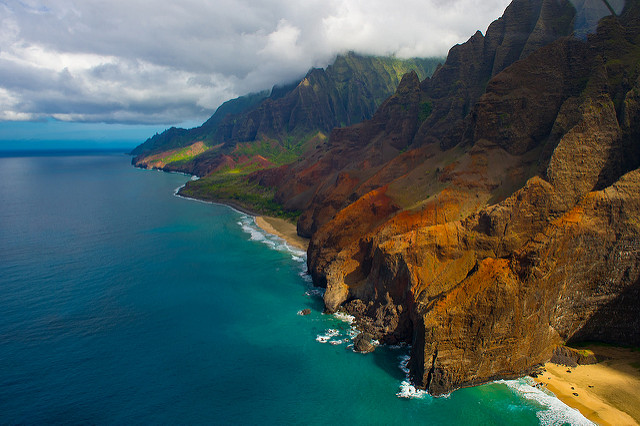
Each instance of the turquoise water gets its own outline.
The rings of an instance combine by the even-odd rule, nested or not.
[[[131,423],[228,424],[549,424],[586,422],[579,414],[521,380],[498,383],[457,391],[442,399],[412,392],[399,365],[408,349],[380,347],[374,354],[355,354],[349,346],[350,324],[344,319],[322,314],[322,300],[304,274],[304,254],[288,248],[281,240],[260,233],[251,218],[223,206],[201,203],[174,197],[174,190],[189,180],[186,176],[133,169],[125,155],[105,154],[63,155],[0,158],[0,423],[64,423],[127,424]],[[313,312],[307,316],[297,315],[305,307]]]

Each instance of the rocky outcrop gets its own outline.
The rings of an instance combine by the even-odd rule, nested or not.
[[[372,342],[372,337],[369,333],[363,332],[357,335],[354,341],[354,349],[356,352],[367,353],[373,352],[376,349]]]
[[[638,106],[640,45],[639,1],[628,1],[623,14],[602,20],[597,32],[584,41],[571,36],[577,11],[567,2],[514,0],[501,19],[491,25],[485,36],[477,32],[468,42],[452,49],[445,64],[429,79],[419,82],[415,75],[406,75],[393,96],[383,103],[372,119],[351,127],[333,131],[328,142],[297,163],[253,175],[254,182],[280,188],[276,198],[288,207],[304,210],[298,224],[299,234],[312,236],[308,254],[309,269],[317,285],[325,286],[326,310],[344,309],[356,316],[358,326],[379,342],[411,342],[412,348],[410,367],[415,383],[436,394],[498,378],[524,375],[550,358],[555,347],[566,342],[593,340],[636,345],[640,344],[640,324],[636,313],[640,298],[640,110]]]
[[[578,365],[589,365],[596,364],[598,360],[593,352],[589,350],[580,350],[564,346],[559,346],[554,349],[550,362],[558,365],[562,365],[570,367],[575,367]]]

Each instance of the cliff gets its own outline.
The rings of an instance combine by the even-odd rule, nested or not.
[[[636,312],[640,299],[640,106],[640,20],[640,2],[629,0],[620,16],[601,19],[596,32],[584,38],[585,22],[593,22],[594,3],[547,0],[515,0],[483,36],[479,31],[467,42],[452,48],[444,65],[422,82],[414,72],[404,76],[395,94],[383,102],[371,119],[354,126],[332,130],[329,140],[293,164],[254,173],[248,179],[255,185],[277,189],[274,197],[286,210],[301,210],[297,233],[311,237],[307,261],[316,285],[326,286],[325,303],[327,311],[343,309],[356,315],[358,326],[375,338],[387,343],[412,342],[411,370],[415,382],[435,394],[495,379],[523,375],[549,359],[555,346],[565,342],[593,340],[630,345],[640,345],[640,321]]]

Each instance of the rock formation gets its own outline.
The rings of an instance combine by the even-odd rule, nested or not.
[[[445,64],[421,83],[416,74],[406,74],[396,91],[367,122],[331,132],[328,142],[296,163],[252,174],[252,182],[279,189],[275,199],[287,208],[303,210],[298,223],[299,234],[312,237],[308,253],[309,269],[317,285],[326,286],[325,303],[328,312],[342,308],[356,316],[359,327],[381,342],[412,342],[410,367],[415,383],[436,394],[494,379],[523,375],[549,359],[555,347],[565,342],[591,340],[640,345],[640,320],[636,310],[640,300],[640,94],[640,2],[629,0],[620,17],[603,17],[596,32],[583,40],[571,35],[577,28],[577,17],[588,13],[562,0],[514,0],[501,18],[463,44],[452,48]]]

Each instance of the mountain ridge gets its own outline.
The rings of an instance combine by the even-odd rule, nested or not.
[[[335,61],[325,69],[313,68],[298,82],[227,101],[202,126],[188,130],[172,128],[149,139],[132,151],[134,165],[180,171],[204,176],[217,169],[231,165],[230,160],[234,163],[242,163],[243,150],[253,151],[253,145],[262,145],[260,154],[270,160],[281,164],[293,160],[306,149],[308,142],[320,134],[325,134],[335,127],[350,125],[369,118],[379,104],[394,91],[402,74],[411,69],[416,70],[423,77],[431,74],[440,59],[417,59],[402,60],[390,57],[374,57],[349,53],[337,56]],[[209,148],[188,160],[171,163],[152,161],[162,156],[161,153],[182,149],[199,142],[204,143]]]

